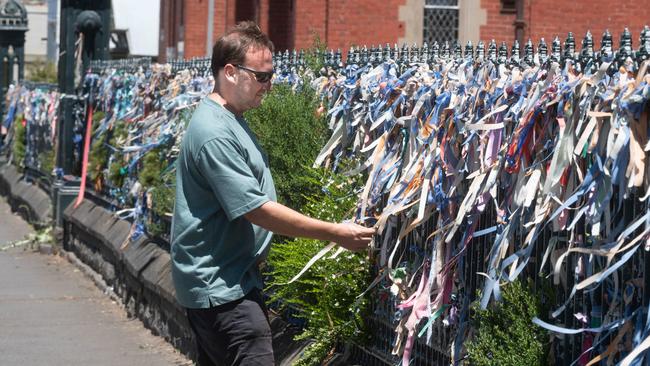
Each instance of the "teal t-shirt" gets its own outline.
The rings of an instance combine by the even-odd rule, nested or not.
[[[184,135],[176,165],[177,172],[175,205],[172,226],[172,242],[171,246],[172,274],[177,299],[181,305],[187,308],[205,308],[239,299],[255,287],[262,288],[262,280],[258,267],[259,262],[266,257],[272,233],[249,222],[243,215],[271,200],[276,201],[276,193],[267,158],[244,119],[236,116],[216,102],[205,97],[195,111]]]

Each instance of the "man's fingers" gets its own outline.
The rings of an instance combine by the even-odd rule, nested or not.
[[[365,236],[371,236],[376,234],[376,230],[377,229],[373,228],[360,227],[360,230],[364,237]]]
[[[342,224],[347,226],[347,235],[347,239],[342,239],[342,246],[349,250],[357,252],[366,249],[376,234],[376,228],[372,227],[365,227],[357,224],[351,223]]]

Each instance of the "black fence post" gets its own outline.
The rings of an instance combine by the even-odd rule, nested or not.
[[[110,24],[110,1],[106,0],[85,1],[79,0],[62,0],[61,7],[60,52],[58,71],[58,79],[59,89],[64,95],[61,102],[61,116],[58,134],[60,144],[57,156],[57,167],[61,168],[64,175],[71,174],[80,167],[75,167],[74,148],[73,142],[75,118],[73,114],[74,105],[77,101],[76,95],[84,74],[91,60],[104,59],[108,58],[108,47]],[[80,60],[75,58],[75,51],[83,40],[83,52]]]
[[[10,86],[23,79],[25,62],[24,57],[25,34],[28,29],[27,11],[21,2],[9,1],[0,5],[0,125],[5,112],[4,107],[5,96]],[[18,65],[17,75],[14,74],[14,65]],[[2,147],[2,140],[3,136],[0,135],[0,147]]]

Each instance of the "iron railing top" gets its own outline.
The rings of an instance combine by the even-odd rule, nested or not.
[[[175,59],[168,62],[171,66],[172,73],[176,73],[183,70],[195,70],[199,72],[206,72],[210,70],[211,66],[211,57],[199,57],[201,58],[181,59]]]
[[[94,60],[90,61],[89,68],[90,72],[100,72],[109,69],[114,69],[126,71],[136,71],[142,68],[149,68],[152,63],[152,59],[149,57],[140,57],[138,58],[134,58],[111,60]]]
[[[23,80],[18,83],[28,89],[33,90],[39,89],[40,90],[54,91],[58,90],[58,85],[56,84],[44,82],[36,82],[28,80]]]
[[[598,65],[604,62],[612,62],[613,66],[620,66],[630,59],[637,65],[650,58],[650,27],[646,25],[640,34],[638,50],[634,50],[632,35],[627,27],[621,35],[618,49],[614,49],[614,44],[611,32],[605,31],[601,39],[600,47],[597,51],[592,34],[588,30],[581,43],[581,50],[577,49],[574,34],[570,31],[563,43],[557,35],[549,46],[543,37],[535,46],[530,38],[522,47],[516,40],[509,49],[505,41],[498,44],[494,39],[487,43],[480,40],[476,46],[470,41],[463,47],[458,41],[452,45],[448,42],[409,46],[405,44],[400,48],[396,43],[392,48],[389,43],[384,46],[358,47],[351,47],[343,62],[343,52],[339,49],[335,51],[331,49],[326,51],[316,50],[315,54],[327,68],[342,69],[349,65],[377,65],[390,60],[399,64],[432,63],[441,59],[450,61],[454,60],[461,61],[472,59],[479,61],[490,61],[496,64],[506,64],[524,66],[534,66],[536,56],[539,63],[554,61],[563,65],[570,61],[585,68],[588,64]],[[292,67],[299,67],[305,64],[304,51],[286,51],[274,53],[274,63],[276,70],[285,70]]]
[[[273,56],[274,69],[279,73],[287,72],[294,68],[306,68],[308,57],[314,57],[327,68],[339,71],[351,65],[362,66],[376,66],[390,60],[401,65],[422,63],[431,64],[441,61],[463,61],[472,59],[476,61],[524,67],[528,67],[552,61],[565,65],[568,61],[583,69],[589,65],[596,67],[604,62],[612,62],[612,68],[618,68],[631,60],[635,67],[645,60],[650,59],[650,27],[646,25],[640,33],[638,47],[635,51],[632,33],[625,27],[616,50],[610,31],[605,31],[601,38],[600,46],[597,50],[592,34],[588,31],[583,38],[579,50],[573,33],[569,32],[563,42],[557,35],[549,45],[543,37],[535,45],[530,38],[523,46],[516,41],[509,47],[505,41],[498,44],[494,39],[488,42],[480,41],[476,46],[469,40],[464,46],[457,42],[450,44],[449,42],[407,46],[400,47],[396,44],[379,45],[351,47],[345,56],[341,50],[288,50],[275,52]],[[90,62],[90,72],[100,72],[109,68],[127,71],[135,71],[142,67],[150,67],[152,58],[136,58],[117,60],[95,60]],[[168,61],[172,74],[184,70],[193,70],[206,75],[210,70],[211,57],[202,57],[189,59],[176,59]]]

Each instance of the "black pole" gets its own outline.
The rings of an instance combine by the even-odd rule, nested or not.
[[[108,58],[108,46],[110,34],[110,21],[111,13],[110,0],[61,0],[60,33],[60,43],[58,71],[58,81],[59,89],[62,94],[60,114],[61,118],[57,133],[59,144],[57,154],[56,166],[62,169],[62,175],[77,174],[80,168],[74,158],[74,132],[75,118],[73,113],[75,105],[78,101],[76,95],[82,83],[83,76],[91,60],[104,60]],[[76,52],[81,50],[81,65],[78,64]],[[82,45],[82,50],[78,47]]]
[[[521,46],[524,44],[524,31],[526,23],[524,17],[524,0],[516,0],[516,18],[514,23],[515,29],[515,40],[517,40]]]

